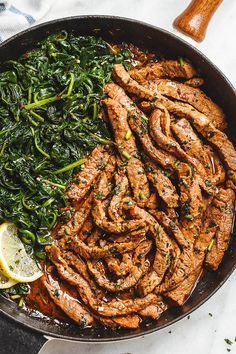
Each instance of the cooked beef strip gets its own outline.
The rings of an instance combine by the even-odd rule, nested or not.
[[[134,254],[132,267],[130,269],[129,275],[125,278],[120,278],[116,281],[111,281],[107,278],[104,266],[101,262],[92,261],[88,261],[87,264],[89,270],[98,284],[100,286],[111,292],[123,291],[129,289],[135,285],[144,274],[145,274],[149,267],[150,263],[141,256],[146,253],[150,251],[152,244],[151,240],[146,240],[139,244],[139,245],[136,249]]]
[[[128,72],[127,72],[122,64],[115,64],[112,72],[116,82],[131,94],[137,95],[138,97],[142,99],[153,100],[153,93],[142,85],[138,84],[138,82],[132,79]]]
[[[147,127],[147,123],[148,119],[143,113],[133,102],[126,94],[124,90],[119,86],[113,83],[110,83],[105,86],[104,91],[112,98],[117,101],[124,107],[125,107],[128,113],[129,124],[132,131],[136,134],[148,156],[164,168],[172,168],[176,160],[176,159],[160,149],[155,148],[148,133]]]
[[[127,315],[123,317],[122,316],[118,317],[109,318],[96,315],[94,315],[95,320],[96,319],[102,324],[106,327],[116,328],[135,329],[139,327],[141,321],[139,316],[137,315]]]
[[[177,207],[178,205],[179,196],[178,195],[175,187],[172,183],[171,181],[165,174],[162,170],[150,161],[145,163],[145,168],[148,179],[153,185],[157,193],[164,202],[171,207]]]
[[[170,291],[165,295],[182,304],[182,302],[189,294],[195,283],[198,278],[205,256],[206,256],[206,261],[211,251],[206,253],[209,246],[215,234],[217,238],[217,233],[225,227],[225,235],[228,240],[232,223],[233,209],[231,205],[231,223],[228,223],[229,219],[227,218],[227,214],[220,209],[222,206],[228,208],[227,202],[232,201],[232,195],[233,191],[221,188],[208,209],[206,215],[199,237],[196,240],[192,252],[187,254],[187,256],[192,257],[192,262],[189,261],[190,266],[188,268],[188,261],[185,268],[183,261],[182,265],[183,279],[183,284],[180,284],[177,288],[176,286],[179,282],[174,282],[173,279],[169,282],[169,286],[166,287],[162,284],[159,288],[160,292]],[[225,251],[225,243],[223,243],[224,250],[217,258],[218,266]],[[171,290],[176,288],[176,292]]]
[[[63,312],[70,318],[80,326],[85,327],[91,326],[94,324],[94,320],[91,314],[81,305],[79,301],[70,296],[66,291],[62,291],[59,284],[57,280],[53,279],[51,275],[48,274],[47,278],[43,274],[42,282],[46,288],[51,298],[56,305],[60,307]]]
[[[96,225],[102,229],[107,232],[116,234],[123,233],[127,233],[137,229],[145,227],[145,221],[143,220],[123,220],[122,222],[110,221],[107,219],[104,206],[104,202],[100,200],[96,200],[92,212]]]
[[[198,237],[202,221],[203,209],[203,205],[202,194],[200,189],[198,177],[193,171],[190,166],[184,163],[180,163],[178,167],[178,171],[180,184],[180,202],[181,206],[180,223],[180,228],[184,236],[190,245],[192,245],[196,237]]]
[[[224,171],[222,167],[218,157],[211,149],[208,145],[204,145],[198,136],[197,136],[188,120],[181,118],[176,124],[172,124],[171,128],[184,150],[191,156],[200,161],[204,167],[207,175],[207,179],[208,183],[212,184],[217,184],[224,181],[225,176],[224,175]],[[214,164],[211,162],[215,161]]]
[[[172,250],[172,245],[167,235],[157,222],[154,217],[145,210],[140,208],[136,205],[132,205],[127,205],[123,207],[130,208],[130,212],[133,218],[143,218],[146,222],[149,227],[149,231],[150,231],[155,242],[156,249],[153,263],[152,267],[157,276],[153,275],[151,270],[150,277],[155,278],[155,282],[150,283],[149,292],[150,292],[161,282],[167,269],[169,265],[169,260],[170,254]],[[140,292],[147,292],[145,284]],[[139,283],[139,289],[141,289],[143,283],[140,285]],[[148,274],[145,278],[146,279],[148,278]]]
[[[216,149],[224,164],[226,168],[228,173],[228,177],[233,183],[236,189],[236,152],[234,146],[228,138],[226,134],[217,129],[205,115],[199,112],[191,106],[187,104],[182,103],[178,103],[168,100],[165,104],[167,109],[178,116],[185,117],[192,123],[197,131]]]
[[[198,268],[195,272],[182,281],[179,285],[179,286],[165,294],[166,298],[167,297],[175,303],[180,306],[182,306],[187,300],[191,294],[192,291],[196,283],[202,272],[202,268]]]
[[[79,233],[82,228],[84,223],[89,215],[92,208],[92,204],[93,196],[91,192],[88,197],[85,200],[79,210],[78,210],[73,214],[71,219],[65,224],[61,226],[57,233],[57,237],[68,237],[68,236],[72,238],[77,234]]]
[[[145,83],[146,81],[153,80],[161,78],[179,78],[190,79],[197,75],[197,73],[190,63],[186,62],[182,65],[179,61],[175,60],[165,60],[161,61],[148,64],[144,67],[131,69],[129,73],[132,78],[136,80],[140,83]]]
[[[134,236],[132,241],[127,242],[119,243],[108,244],[102,247],[96,246],[91,247],[86,245],[84,242],[76,238],[71,242],[67,244],[63,244],[62,247],[73,250],[84,258],[87,259],[95,259],[106,258],[113,254],[121,254],[133,251],[138,245],[142,241],[142,237],[134,237],[138,235],[141,236],[142,234],[144,239],[146,231],[147,230],[143,229],[141,230],[134,231],[129,234],[131,237]],[[61,245],[60,243],[59,241],[59,245]]]
[[[214,124],[217,129],[224,130],[226,127],[226,122],[224,114],[220,107],[213,102],[210,98],[206,96],[204,92],[197,88],[194,88],[179,82],[174,82],[170,80],[166,80],[165,79],[154,81],[157,85],[157,89],[160,94],[168,97],[188,103],[194,107],[199,111],[207,116],[210,121]]]
[[[199,77],[195,77],[197,78],[193,78],[185,81],[185,85],[190,85],[188,86],[194,87],[196,88],[201,86],[204,85],[204,79]]]
[[[102,234],[102,230],[96,227],[95,228],[92,232],[91,235],[90,234],[86,240],[87,245],[91,247],[95,246],[97,242],[101,237]]]
[[[113,221],[109,221],[106,215],[106,205],[107,203],[105,199],[108,195],[111,190],[110,186],[112,181],[113,174],[115,170],[115,166],[113,162],[111,165],[109,161],[104,171],[101,174],[99,181],[96,188],[94,190],[94,205],[92,210],[92,214],[94,219],[95,224],[100,228],[107,232],[114,233],[126,233],[145,226],[145,222],[142,220],[131,220]]]
[[[89,284],[96,297],[100,299],[104,298],[105,294],[102,288],[97,288],[95,283],[91,278],[89,273],[88,273],[86,264],[77,256],[71,252],[61,252],[61,256],[64,258],[68,265],[69,265],[76,269],[76,270]],[[140,321],[139,315],[128,315],[124,317],[106,318],[93,314],[94,319],[98,320],[101,323],[106,326],[112,327],[133,328],[138,328]]]
[[[126,167],[130,184],[134,195],[135,200],[141,205],[144,205],[150,195],[148,183],[141,160],[139,158],[138,152],[134,136],[133,137],[132,132],[128,139],[126,134],[130,131],[129,125],[127,119],[127,111],[122,107],[120,103],[112,99],[107,99],[103,101],[103,103],[107,109],[109,117],[115,136],[115,140],[122,157],[127,163]]]
[[[130,270],[133,265],[132,254],[130,253],[126,253],[122,255],[122,260],[120,261],[117,257],[111,256],[105,259],[109,271],[119,276],[123,277],[129,274]]]
[[[184,151],[180,146],[172,137],[168,137],[163,134],[161,128],[161,118],[163,113],[161,109],[157,108],[159,109],[154,109],[150,116],[148,121],[149,129],[150,134],[158,146],[159,146],[164,150],[168,152],[172,155],[194,165],[196,165],[197,164],[195,160]]]
[[[189,243],[185,236],[183,234],[178,225],[167,216],[164,212],[160,211],[151,211],[152,214],[157,220],[164,229],[168,235],[171,234],[182,248],[190,246],[189,245]]]
[[[154,101],[157,97],[157,105],[163,104],[173,114],[183,117],[187,117],[191,121],[198,132],[216,148],[226,167],[228,171],[228,176],[233,182],[236,190],[236,152],[233,145],[225,134],[216,128],[212,122],[202,113],[198,111],[192,106],[188,104],[179,102],[174,102],[168,99],[163,96],[132,82],[130,85],[127,85],[128,78],[127,73],[123,67],[119,67],[119,81],[125,88],[129,93],[135,93],[139,97],[143,98],[147,100]],[[155,102],[151,102],[151,106],[155,106]],[[133,86],[135,86],[135,90],[133,90]]]
[[[152,192],[154,193],[151,193],[150,197],[146,205],[147,210],[148,209],[155,210],[158,208],[158,203],[157,196],[156,192]]]
[[[111,200],[108,208],[108,212],[110,219],[114,221],[121,222],[123,219],[121,215],[121,203],[127,192],[129,187],[129,183],[128,179],[124,173],[120,172],[115,175],[116,184],[115,187],[112,192],[113,196]]]
[[[233,190],[229,189],[225,189],[221,188],[219,192],[213,201],[213,204],[216,209],[216,214],[219,214],[214,219],[218,227],[216,233],[215,237],[215,241],[211,249],[208,253],[206,257],[206,265],[214,270],[217,270],[221,262],[225,252],[228,247],[229,242],[231,234],[234,215],[235,194]]]
[[[79,233],[78,238],[82,240],[83,241],[87,240],[91,235],[93,232],[94,227],[94,223],[93,223],[91,215],[89,214],[87,218],[83,224]]]
[[[74,272],[71,267],[68,266],[65,260],[61,257],[59,249],[55,246],[53,246],[50,253],[50,257],[52,261],[55,265],[60,276],[70,284],[77,288],[81,298],[84,303],[88,306],[96,313],[102,316],[112,317],[115,316],[121,316],[136,313],[145,308],[151,304],[155,304],[158,302],[158,298],[155,294],[150,294],[145,297],[141,298],[130,299],[124,300],[113,300],[109,302],[105,302],[97,299],[89,285],[86,280],[77,273]]]
[[[66,193],[66,198],[73,201],[79,202],[84,197],[91,187],[95,181],[100,172],[104,167],[108,161],[110,155],[106,151],[104,146],[98,146],[94,148],[91,154],[86,160],[84,168],[75,176],[74,181],[69,187]]]
[[[150,305],[139,312],[140,315],[145,318],[152,318],[153,320],[157,320],[161,315],[162,313],[168,309],[168,306],[161,300],[155,305]]]

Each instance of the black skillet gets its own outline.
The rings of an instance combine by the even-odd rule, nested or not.
[[[101,16],[79,16],[51,21],[31,28],[14,36],[0,45],[0,61],[16,58],[22,53],[34,47],[37,43],[48,35],[62,30],[71,31],[78,35],[89,35],[93,34],[111,42],[130,42],[140,47],[167,58],[187,57],[200,72],[206,81],[205,90],[225,111],[229,125],[229,132],[232,138],[236,131],[235,117],[236,113],[236,92],[224,75],[201,53],[179,38],[159,28],[137,21],[119,17]],[[0,313],[14,321],[13,328],[17,329],[22,326],[42,334],[38,337],[39,342],[43,343],[43,334],[55,337],[85,342],[107,342],[133,338],[159,330],[181,319],[200,306],[216,292],[236,268],[236,238],[232,238],[229,248],[220,267],[217,272],[206,272],[201,279],[187,302],[180,308],[172,308],[165,312],[157,322],[153,322],[150,326],[141,328],[136,330],[116,331],[101,329],[80,331],[75,325],[63,326],[37,318],[30,317],[25,313],[17,308],[15,304],[0,296]],[[36,338],[31,336],[26,339],[28,346],[31,338]],[[33,353],[32,349],[26,352]]]

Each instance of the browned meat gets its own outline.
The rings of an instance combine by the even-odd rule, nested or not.
[[[104,302],[96,298],[91,288],[85,279],[82,278],[79,274],[74,272],[71,267],[70,268],[62,257],[61,257],[59,249],[54,246],[51,248],[50,257],[55,265],[60,276],[70,284],[74,286],[78,289],[80,296],[83,302],[88,306],[96,313],[102,316],[112,317],[115,316],[121,316],[136,313],[145,308],[151,304],[155,304],[158,302],[158,298],[155,294],[150,294],[145,297],[141,298],[130,299],[124,300],[113,300],[109,302]]]
[[[112,98],[117,101],[124,107],[125,107],[128,112],[129,116],[129,124],[133,132],[135,133],[142,144],[143,147],[148,156],[164,168],[172,168],[176,160],[171,156],[162,150],[155,148],[152,142],[148,133],[147,127],[147,123],[148,119],[138,108],[138,107],[134,105],[133,101],[128,97],[123,89],[117,85],[113,83],[109,83],[104,88],[105,92]]]
[[[138,69],[135,68],[129,71],[130,76],[137,81],[141,83],[145,83],[146,81],[153,80],[160,78],[181,78],[190,79],[197,75],[197,73],[190,63],[186,62],[183,64],[178,61],[174,60],[164,60],[158,62],[152,63]]]
[[[149,229],[155,242],[156,249],[153,263],[152,267],[156,275],[151,273],[153,272],[148,273],[145,279],[148,279],[149,275],[153,279],[156,281],[149,282],[149,287],[148,291],[151,292],[155,287],[157,285],[161,282],[167,269],[169,265],[169,259],[172,249],[172,244],[164,230],[162,229],[153,216],[143,209],[142,209],[135,205],[129,205],[131,215],[135,218],[143,218],[149,226]],[[147,293],[147,289],[146,284],[142,286],[142,282],[139,286],[140,293]]]
[[[152,214],[157,220],[167,233],[167,234],[171,234],[182,248],[190,246],[188,241],[176,223],[177,222],[172,221],[164,212],[160,211],[153,211]]]
[[[63,312],[75,322],[82,327],[86,327],[90,326],[94,324],[94,320],[91,314],[81,305],[79,301],[71,297],[66,291],[62,291],[59,284],[57,280],[53,279],[51,275],[48,275],[48,277],[43,276],[42,281],[54,303],[61,308]]]
[[[224,181],[225,177],[225,174],[218,157],[208,145],[204,145],[198,136],[197,136],[188,120],[183,118],[176,123],[172,125],[171,128],[183,148],[188,154],[201,162],[205,169],[207,176],[207,180],[204,182],[208,184],[218,184]]]
[[[86,161],[84,167],[81,172],[80,172],[75,176],[74,181],[69,187],[66,193],[66,198],[70,200],[78,202],[82,200],[82,199],[86,194],[89,190],[95,181],[100,172],[105,166],[109,159],[109,155],[103,146],[96,146],[92,153]]]
[[[140,315],[145,318],[151,318],[155,320],[156,320],[160,317],[162,313],[168,309],[168,306],[161,300],[155,305],[150,305],[144,309],[140,311],[139,312]]]
[[[105,268],[101,262],[91,261],[87,261],[88,268],[90,272],[98,284],[100,286],[111,292],[123,291],[128,289],[134,286],[144,274],[145,274],[149,267],[149,262],[144,259],[143,256],[150,251],[152,245],[152,241],[143,241],[136,249],[134,255],[133,263],[128,276],[125,278],[120,278],[116,281],[111,281],[107,278]]]
[[[231,234],[234,215],[234,211],[235,195],[234,191],[230,189],[226,189],[220,188],[219,192],[213,201],[213,204],[216,210],[215,211],[216,216],[213,221],[217,226],[217,230],[215,236],[215,240],[211,248],[206,257],[206,265],[214,270],[217,270],[221,262],[228,245],[230,238]]]
[[[153,100],[153,94],[146,88],[138,83],[137,81],[133,80],[122,64],[115,64],[113,68],[113,76],[115,79],[115,81],[127,91],[132,94],[139,96],[139,98],[150,100]]]
[[[92,247],[96,245],[97,241],[101,238],[102,232],[103,231],[97,228],[96,227],[88,237],[87,237],[86,241],[87,245]],[[78,239],[80,239],[79,236]]]
[[[198,87],[202,86],[204,83],[204,79],[199,77],[195,77],[197,78],[188,79],[190,80],[185,81],[185,85],[189,85],[189,86],[197,88]]]
[[[122,260],[120,261],[117,257],[113,256],[110,257],[105,259],[108,267],[109,271],[115,274],[120,277],[125,276],[128,274],[129,274],[131,267],[132,269],[133,263],[132,254],[126,253],[122,255]]]
[[[198,177],[193,171],[190,166],[184,163],[180,163],[178,167],[178,171],[180,184],[180,201],[181,205],[180,224],[180,228],[184,236],[190,245],[192,245],[194,241],[199,234],[202,220],[203,210],[203,205],[202,194],[200,189]]]
[[[197,164],[195,160],[188,155],[186,153],[174,139],[170,137],[165,136],[162,132],[161,127],[161,119],[163,112],[159,109],[155,109],[150,116],[148,121],[149,125],[149,129],[150,133],[157,145],[158,145],[166,151],[175,156],[183,160],[184,161],[191,163],[195,166]]]
[[[103,102],[107,109],[109,117],[115,136],[115,140],[122,157],[127,163],[126,169],[127,169],[128,176],[134,196],[135,200],[142,205],[146,202],[150,195],[148,183],[141,160],[138,157],[138,152],[133,134],[130,135],[130,130],[127,119],[127,112],[120,104],[120,103],[112,99],[107,99],[103,101]],[[130,136],[127,136],[127,133],[129,133]]]
[[[205,147],[200,139],[194,131],[191,125],[188,120],[182,118],[175,123],[177,124],[173,124],[172,123],[171,128],[184,150],[191,156],[192,156],[202,162],[203,165],[206,170],[211,172],[210,176],[212,176],[213,172],[211,168],[210,161],[207,151],[206,152]]]
[[[178,205],[179,196],[178,195],[175,187],[170,180],[161,169],[156,166],[150,161],[145,164],[145,169],[149,180],[153,185],[153,186],[160,197],[166,204],[167,205],[171,207],[177,207]]]
[[[129,234],[129,235],[134,237],[133,240],[128,242],[108,244],[102,247],[96,246],[91,247],[86,245],[84,242],[76,238],[72,242],[61,245],[65,248],[74,250],[75,252],[79,254],[86,259],[95,259],[106,258],[113,254],[121,254],[133,251],[138,245],[142,241],[142,237],[135,237],[137,235],[145,237],[146,229],[134,231]]]
[[[216,128],[206,116],[196,110],[191,106],[187,104],[181,103],[176,103],[169,100],[165,102],[167,109],[178,116],[185,117],[191,121],[195,128],[212,146],[216,148],[227,170],[229,179],[231,179],[236,188],[236,152],[233,145],[225,134]]]
[[[152,194],[151,192],[151,195],[146,205],[147,210],[148,209],[155,210],[158,208],[158,204],[157,195],[154,191]]]
[[[214,124],[217,129],[224,130],[226,127],[226,122],[225,117],[223,112],[218,105],[217,105],[198,88],[194,88],[184,84],[178,82],[174,82],[170,80],[156,80],[157,88],[159,93],[165,96],[191,104],[194,107],[199,111],[206,115],[210,121]]]
[[[202,270],[200,267],[200,269],[198,268],[195,273],[192,274],[181,282],[179,286],[164,295],[166,296],[178,305],[181,306],[185,303],[191,294],[192,289],[193,291],[194,286],[196,283],[201,274]]]
[[[79,233],[78,238],[82,240],[83,241],[87,240],[91,235],[93,231],[94,225],[90,214],[85,221]]]
[[[122,316],[118,317],[115,317],[111,318],[94,315],[95,320],[96,319],[102,324],[106,327],[116,328],[135,329],[139,327],[140,323],[140,317],[137,315],[127,315],[123,317]]]
[[[120,222],[124,219],[121,216],[122,211],[121,210],[121,203],[127,192],[129,187],[129,182],[125,174],[120,172],[115,175],[116,185],[112,192],[113,196],[109,205],[108,210],[109,217],[114,221]]]
[[[84,202],[79,210],[75,212],[71,219],[64,225],[62,225],[57,234],[58,237],[69,237],[73,238],[75,235],[79,233],[82,228],[84,223],[89,215],[92,208],[92,201],[93,197],[91,192],[88,197]]]

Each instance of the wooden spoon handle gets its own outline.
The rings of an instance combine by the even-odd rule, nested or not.
[[[175,20],[173,24],[175,28],[191,37],[198,42],[202,41],[205,37],[206,31],[209,23],[213,15],[223,0],[193,0],[184,12],[179,16]]]

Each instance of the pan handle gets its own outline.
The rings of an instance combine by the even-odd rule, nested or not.
[[[193,0],[184,12],[179,16],[175,20],[173,24],[174,27],[185,34],[191,37],[196,41],[201,42],[205,37],[206,31],[209,23],[216,10],[223,0]]]
[[[28,353],[33,354],[38,354],[43,345],[49,340],[46,338],[41,334],[37,333],[33,331],[27,330],[15,323],[14,321],[4,317],[0,317],[0,350],[1,354],[9,354],[13,353],[22,354]]]

